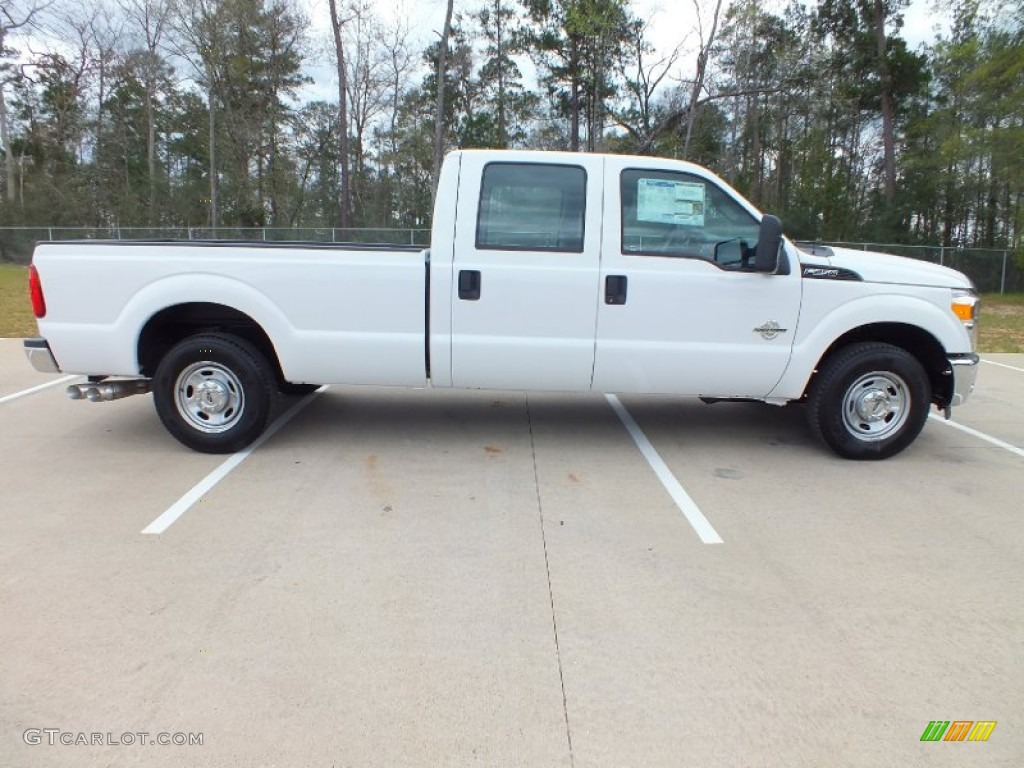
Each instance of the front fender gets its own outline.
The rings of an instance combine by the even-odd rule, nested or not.
[[[971,351],[971,342],[963,325],[948,308],[950,290],[942,288],[917,289],[923,295],[908,295],[904,293],[891,293],[851,297],[837,306],[828,307],[828,297],[823,290],[816,296],[805,296],[790,362],[784,374],[772,392],[771,397],[790,400],[801,398],[813,372],[830,347],[844,335],[866,326],[885,323],[913,326],[931,335],[947,353],[965,353]],[[857,283],[844,290],[856,289]]]

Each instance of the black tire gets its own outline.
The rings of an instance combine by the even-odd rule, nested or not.
[[[272,408],[276,381],[273,369],[259,350],[243,339],[221,333],[205,333],[188,338],[171,348],[159,363],[152,385],[155,406],[160,419],[171,434],[184,445],[197,451],[216,454],[236,452],[252,443],[265,429]]]
[[[836,351],[822,364],[809,392],[808,416],[811,429],[832,451],[845,458],[859,460],[881,460],[897,454],[913,442],[924,426],[930,409],[931,389],[929,378],[919,361],[904,349],[883,343],[856,343]]]
[[[313,393],[318,389],[320,385],[312,384],[299,384],[283,381],[278,383],[278,390],[282,395],[289,396],[304,396]]]

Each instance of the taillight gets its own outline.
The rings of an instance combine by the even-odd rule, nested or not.
[[[46,307],[40,279],[37,271],[34,265],[29,265],[29,288],[32,306],[35,317],[40,319],[44,317],[46,313]]]

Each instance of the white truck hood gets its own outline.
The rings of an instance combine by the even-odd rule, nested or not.
[[[967,276],[956,270],[924,261],[881,253],[834,247],[825,249],[817,248],[810,252],[801,250],[801,261],[806,267],[821,263],[829,267],[854,271],[866,282],[972,289],[973,285]]]

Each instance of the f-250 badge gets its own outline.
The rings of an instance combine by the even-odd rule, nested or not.
[[[786,333],[788,329],[780,327],[778,323],[774,321],[769,321],[753,329],[754,331],[758,333],[766,340],[773,340],[781,334]]]

